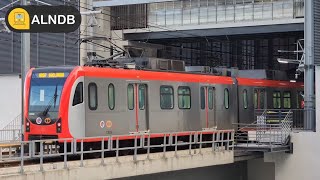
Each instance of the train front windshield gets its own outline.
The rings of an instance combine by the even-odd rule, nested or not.
[[[30,86],[29,110],[29,119],[33,122],[39,124],[50,124],[55,122],[58,118],[58,112],[59,110],[61,93],[66,79],[66,73],[33,73],[32,76]],[[47,118],[50,118],[50,123],[46,123],[44,120]]]

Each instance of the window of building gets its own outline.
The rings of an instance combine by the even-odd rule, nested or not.
[[[98,105],[97,90],[97,85],[94,83],[90,83],[88,87],[89,92],[88,93],[89,97],[88,95],[89,103],[89,109],[92,110],[96,110]]]
[[[72,105],[74,106],[82,103],[83,101],[83,82],[79,82],[76,87],[73,99],[73,101]]]
[[[224,94],[224,105],[226,109],[229,109],[229,90],[226,88],[225,87]]]
[[[190,109],[191,107],[191,91],[189,87],[184,87],[180,86],[179,88],[178,86],[178,107],[181,109]]]
[[[214,105],[214,89],[211,87],[209,87],[208,90],[208,107],[211,111],[213,109]]]
[[[273,94],[273,108],[278,109],[282,108],[281,107],[281,93],[278,91],[274,91]]]
[[[127,100],[128,108],[129,110],[133,110],[134,108],[134,88],[133,84],[129,84],[127,88]]]
[[[248,107],[248,98],[247,91],[245,88],[243,91],[243,105],[244,109],[247,109]]]
[[[113,84],[111,82],[108,87],[108,105],[110,110],[113,110],[115,107],[115,89]]]
[[[205,109],[205,88],[203,87],[201,87],[200,92],[200,97],[201,109]]]
[[[283,94],[283,107],[287,109],[290,109],[291,107],[291,92],[289,91],[285,91]]]
[[[161,86],[160,89],[160,105],[161,109],[173,109],[174,107],[174,102],[173,87],[171,86]]]
[[[140,84],[139,87],[139,108],[140,110],[144,110],[145,108],[146,96],[145,98],[146,94],[146,85],[142,84]]]

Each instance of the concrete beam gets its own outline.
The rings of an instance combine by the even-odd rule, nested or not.
[[[0,170],[0,180],[32,180],[37,179],[50,180],[65,179],[76,180],[99,179],[110,179],[134,176],[164,172],[181,170],[195,168],[212,166],[216,165],[229,164],[234,162],[234,151],[229,151],[221,150],[213,152],[211,148],[203,148],[200,153],[200,149],[192,150],[192,155],[189,155],[189,150],[178,151],[176,156],[174,152],[158,153],[152,153],[148,159],[146,154],[138,155],[137,157],[137,161],[133,161],[132,156],[123,156],[118,158],[118,160],[114,157],[106,158],[104,159],[105,165],[101,165],[101,159],[87,160],[84,161],[84,166],[80,168],[80,161],[76,161],[68,162],[68,169],[63,169],[63,163],[47,164],[44,165],[44,172],[39,172],[39,165],[33,165],[27,166],[24,170],[25,174],[18,174],[20,167],[2,168]]]
[[[163,30],[163,28],[151,27],[147,29],[133,29],[123,30],[124,35],[124,39],[129,40],[157,39],[164,39],[198,37],[206,37],[215,36],[232,35],[251,34],[272,33],[279,32],[283,32],[304,31],[304,19],[294,19],[292,20],[264,21],[256,22],[236,23],[216,24],[194,25],[188,25],[172,27],[165,28],[169,30]]]
[[[127,5],[140,4],[144,4],[160,2],[164,2],[177,1],[175,0],[105,0],[103,1],[97,1],[93,2],[93,7],[107,7],[116,6]]]

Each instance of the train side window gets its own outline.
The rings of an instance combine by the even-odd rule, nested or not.
[[[76,87],[74,95],[73,100],[72,106],[74,106],[82,103],[83,101],[83,82],[79,82]]]
[[[225,87],[224,94],[224,105],[226,109],[229,109],[229,90],[226,88]]]
[[[214,105],[214,91],[212,87],[208,88],[208,107],[211,111],[213,109]]]
[[[178,86],[178,105],[179,109],[190,109],[191,107],[191,91],[189,87],[184,86],[180,86],[179,88]]]
[[[160,86],[160,105],[161,109],[172,109],[174,108],[174,104],[173,87],[171,86]]]
[[[245,88],[243,91],[243,105],[244,109],[247,109],[248,107],[248,98],[247,91]]]
[[[206,88],[202,87],[200,89],[200,97],[201,109],[205,109],[205,89]]]
[[[115,107],[115,89],[113,84],[111,82],[108,86],[108,105],[110,110],[113,110]]]
[[[128,108],[129,110],[133,110],[134,108],[134,88],[133,84],[129,84],[127,88],[127,100]]]
[[[283,104],[284,108],[289,109],[291,108],[291,92],[289,91],[285,91],[283,94]]]
[[[89,109],[92,110],[96,110],[98,105],[97,90],[97,85],[94,83],[90,83],[88,86],[89,91],[88,93],[89,105]]]
[[[281,95],[280,91],[274,91],[273,94],[273,108],[278,109],[282,108],[281,107]]]
[[[145,101],[146,92],[146,88],[144,84],[140,84],[139,87],[139,108],[140,110],[144,110],[145,109],[145,105],[146,99]]]

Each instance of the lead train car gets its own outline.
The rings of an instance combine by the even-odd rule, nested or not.
[[[113,68],[79,67],[54,67],[31,69],[27,74],[25,90],[25,140],[71,138],[91,137],[113,135],[125,135],[132,132],[147,131],[154,133],[160,133],[202,130],[204,128],[233,129],[233,123],[252,123],[254,119],[254,108],[283,108],[284,104],[287,108],[296,107],[298,99],[297,95],[303,88],[303,84],[278,81],[237,78],[199,74],[118,69]],[[286,104],[283,100],[284,95],[286,99]],[[291,107],[287,106],[289,101]]]

